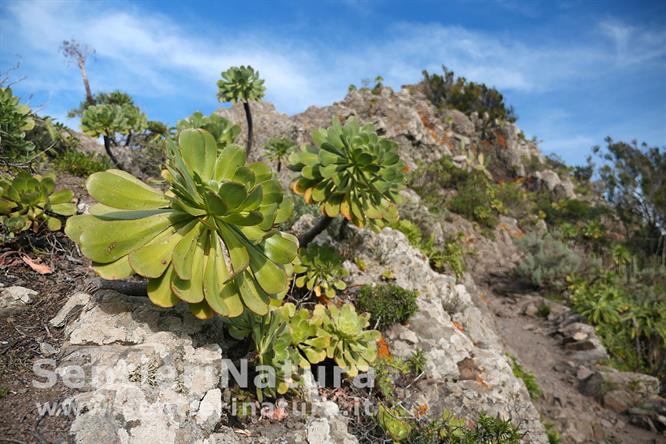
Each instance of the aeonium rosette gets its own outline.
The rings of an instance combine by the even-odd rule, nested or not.
[[[99,202],[91,207],[90,214],[71,217],[67,222],[66,233],[80,246],[82,253],[93,261],[94,268],[104,279],[124,279],[135,273],[148,279],[148,296],[157,306],[172,307],[181,300],[188,303],[193,313],[200,318],[209,318],[216,313],[226,317],[241,316],[245,307],[259,315],[267,314],[271,299],[279,299],[287,290],[290,264],[297,254],[298,242],[294,236],[278,231],[275,226],[288,218],[291,211],[290,200],[283,200],[282,188],[267,165],[260,163],[246,164],[245,151],[234,145],[228,145],[219,151],[215,139],[204,129],[186,129],[179,134],[178,141],[168,143],[168,175],[169,190],[165,193],[146,184],[124,171],[110,170],[90,175],[86,184],[89,194]]]

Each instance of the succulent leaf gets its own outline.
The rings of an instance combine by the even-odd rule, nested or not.
[[[167,193],[150,187],[127,173],[115,170],[92,174],[87,183],[90,194],[100,202],[91,208],[91,214],[71,217],[65,231],[81,248],[82,252],[94,262],[96,271],[105,277],[122,278],[133,272],[147,278],[149,298],[157,305],[170,308],[179,300],[188,302],[194,315],[203,319],[214,313],[229,317],[240,316],[245,308],[259,315],[267,314],[271,299],[278,300],[287,288],[289,267],[297,253],[298,241],[292,236],[274,229],[278,214],[290,204],[283,200],[282,191],[269,168],[262,164],[245,165],[245,156],[241,149],[232,145],[223,146],[205,129],[182,128],[177,141],[169,143],[167,168],[170,188]]]

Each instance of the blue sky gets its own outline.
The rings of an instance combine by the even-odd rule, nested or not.
[[[635,1],[631,2],[582,0],[550,1],[485,0],[411,1],[347,0],[331,1],[159,1],[65,2],[60,1],[0,1],[0,72],[21,61],[14,78],[25,76],[13,89],[37,109],[77,127],[64,116],[82,100],[83,90],[78,69],[64,60],[58,49],[62,40],[74,38],[95,48],[96,52],[88,67],[93,91],[120,89],[130,92],[149,117],[172,123],[196,110],[210,112],[218,107],[215,83],[221,71],[232,65],[250,64],[259,69],[268,87],[267,97],[279,110],[292,114],[302,111],[310,105],[325,105],[344,98],[348,85],[381,74],[393,88],[420,80],[422,70],[439,71],[442,64],[472,80],[484,82],[500,89],[519,113],[519,125],[529,137],[536,136],[545,152],[555,152],[571,163],[582,163],[593,145],[602,143],[607,134],[617,139],[636,139],[663,146],[666,142],[666,1]]]

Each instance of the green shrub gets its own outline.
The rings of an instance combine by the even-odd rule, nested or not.
[[[452,272],[456,278],[458,282],[462,281],[466,267],[464,258],[466,250],[460,239],[451,239],[446,242],[443,248],[437,247],[434,243],[432,236],[428,241],[422,244],[422,251],[428,256],[432,269],[438,272]]]
[[[52,162],[55,169],[80,177],[86,177],[96,172],[103,171],[113,167],[111,163],[107,158],[94,153],[88,153],[72,149],[67,149]]]
[[[470,424],[462,418],[457,417],[446,409],[439,418],[428,421],[421,420],[415,423],[410,429],[409,437],[405,442],[412,444],[438,444],[442,443],[461,444],[516,444],[520,443],[524,435],[510,420],[503,420],[498,417],[493,417],[481,412],[477,420]]]
[[[304,308],[297,309],[293,304],[288,303],[278,307],[272,307],[267,315],[258,316],[248,310],[238,317],[226,320],[231,335],[235,338],[241,340],[249,336],[255,345],[254,362],[256,366],[271,366],[276,372],[277,382],[276,386],[256,390],[260,402],[264,395],[273,396],[286,393],[289,388],[289,382],[299,382],[298,368],[310,368],[312,364],[320,363],[327,357],[335,360],[337,365],[346,371],[350,377],[356,376],[359,371],[367,371],[378,355],[376,342],[380,336],[379,332],[367,329],[368,325],[367,315],[358,315],[352,304],[345,304],[341,307],[316,305],[312,312]]]
[[[545,422],[544,425],[547,435],[549,444],[560,444],[561,440],[561,435],[559,431],[555,428],[555,425],[549,422]]]
[[[426,96],[434,105],[440,108],[454,108],[466,114],[477,112],[481,117],[484,113],[488,113],[490,119],[499,119],[514,122],[517,118],[512,107],[506,105],[503,96],[499,91],[484,84],[470,81],[463,77],[456,78],[453,72],[443,66],[443,75],[433,74],[423,71],[424,78],[421,84]]]
[[[264,80],[260,78],[259,72],[254,69],[250,66],[240,66],[236,67],[232,67],[221,73],[221,79],[217,81],[218,91],[218,101],[225,102],[244,103],[250,101],[258,101],[262,99],[265,94],[266,89],[264,85]]]
[[[523,281],[536,287],[547,288],[559,288],[565,285],[566,277],[580,270],[583,264],[581,256],[571,249],[564,243],[554,238],[549,234],[543,236],[531,233],[518,240],[518,244],[525,254],[525,256],[515,269],[516,275]]]
[[[517,360],[515,357],[509,355],[512,371],[515,376],[523,381],[531,398],[536,399],[543,397],[543,392],[538,383],[534,374],[525,369]]]
[[[543,318],[548,318],[551,312],[551,309],[549,305],[543,302],[542,301],[537,308],[537,315]]]
[[[346,285],[343,280],[348,274],[347,270],[343,267],[344,258],[340,256],[335,248],[328,244],[324,245],[310,244],[301,254],[296,260],[294,266],[295,282],[296,287],[303,288],[314,292],[317,297],[324,296],[332,300],[336,295],[336,290],[342,290],[346,289]]]
[[[56,158],[68,150],[78,150],[80,143],[79,138],[68,128],[64,125],[55,121],[50,117],[45,117],[33,116],[35,123],[35,127],[30,131],[26,133],[26,140],[43,150],[52,158]]]
[[[426,357],[423,350],[421,348],[417,348],[413,353],[407,360],[407,364],[410,371],[413,375],[417,376],[423,373],[426,369]]]
[[[488,228],[494,228],[498,222],[498,217],[503,208],[503,204],[496,196],[496,186],[483,172],[475,169],[467,171],[454,165],[449,157],[444,157],[437,161],[420,168],[410,175],[410,187],[420,195],[431,209],[447,208],[454,212],[459,214],[470,220],[475,221]],[[447,201],[442,196],[442,190],[457,189],[456,195]]]
[[[663,377],[666,373],[666,300],[664,296],[665,280],[655,283],[643,278],[640,272],[634,279],[626,279],[621,275],[609,272],[589,280],[573,279],[569,286],[570,299],[574,310],[584,316],[596,329],[604,345],[614,359],[615,364],[624,369],[644,372]],[[666,275],[666,271],[662,271],[660,276]]]
[[[102,136],[106,152],[117,167],[122,168],[122,165],[113,152],[113,147],[128,147],[134,134],[138,133],[146,129],[148,124],[146,115],[135,105],[129,95],[119,92],[113,92],[118,95],[119,99],[112,98],[98,104],[85,107],[81,115],[81,128],[85,135],[96,138]]]
[[[498,223],[499,207],[498,202],[495,197],[495,192],[494,187],[478,174],[470,175],[478,180],[468,180],[458,186],[457,193],[450,201],[449,207],[452,211],[489,228],[494,228]]]
[[[227,320],[230,334],[235,338],[240,340],[251,337],[255,347],[254,362],[255,366],[271,366],[276,373],[276,385],[263,388],[257,388],[257,397],[261,401],[265,395],[273,397],[287,392],[289,388],[288,380],[294,382],[299,381],[298,368],[310,368],[310,364],[316,364],[326,359],[326,349],[330,341],[330,337],[321,327],[323,323],[323,317],[314,318],[308,310],[303,308],[296,310],[294,305],[289,303],[273,309],[265,316],[258,316],[248,311],[244,312],[241,316]]]
[[[445,243],[443,248],[435,244],[433,235],[427,240],[423,240],[423,234],[419,226],[406,219],[401,219],[390,226],[400,231],[406,236],[412,246],[416,247],[428,258],[430,266],[437,272],[452,272],[458,281],[462,280],[466,268],[464,259],[465,249],[459,238],[450,240]]]
[[[235,66],[221,73],[221,79],[217,82],[218,90],[218,100],[221,102],[227,102],[242,103],[247,121],[247,132],[246,153],[248,156],[252,148],[253,138],[253,123],[250,104],[251,101],[259,101],[264,97],[266,89],[264,85],[264,80],[260,78],[259,72],[250,66]]]
[[[496,185],[496,191],[495,196],[505,209],[505,213],[509,216],[516,219],[522,226],[534,224],[538,220],[537,215],[538,211],[535,199],[535,193],[526,190],[522,181],[508,181]]]
[[[538,206],[539,210],[543,211],[546,216],[545,220],[549,225],[558,226],[564,223],[568,223],[575,224],[579,222],[585,222],[597,219],[608,212],[605,208],[591,205],[589,202],[577,199],[562,199],[553,203],[550,197],[544,193],[540,193],[537,198]]]
[[[186,129],[204,129],[210,133],[215,139],[221,149],[228,144],[235,144],[241,128],[219,114],[213,113],[209,116],[205,116],[200,112],[196,112],[187,118],[178,121],[177,126],[177,134]]]
[[[396,285],[388,284],[382,284],[374,286],[365,285],[359,290],[356,302],[356,305],[359,311],[370,313],[371,324],[382,330],[384,330],[395,324],[403,324],[416,312],[417,308],[416,300],[417,296],[417,291],[408,290]]]
[[[18,97],[14,96],[10,88],[0,88],[0,153],[11,160],[21,160],[35,149],[35,145],[26,139],[26,133],[35,127],[35,121],[28,105],[21,104]]]
[[[330,337],[330,341],[327,347],[327,358],[334,359],[337,365],[344,370],[352,377],[356,376],[359,371],[368,371],[371,364],[377,359],[377,342],[381,337],[379,331],[369,329],[370,325],[369,314],[358,314],[352,304],[347,303],[340,308],[331,303],[326,307],[318,304],[313,311],[313,320],[323,319],[322,328]]]

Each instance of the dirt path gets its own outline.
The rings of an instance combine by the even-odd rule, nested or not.
[[[582,395],[578,390],[577,368],[571,361],[557,339],[548,335],[548,331],[552,327],[545,318],[521,314],[523,306],[530,300],[530,296],[517,295],[501,296],[489,289],[485,289],[489,307],[495,315],[499,334],[504,340],[508,350],[526,369],[535,374],[538,383],[545,395],[534,403],[544,418],[544,422],[551,422],[562,434],[562,442],[625,443],[639,444],[648,443],[665,443],[666,439],[648,431],[629,424],[626,416],[617,414],[603,407],[592,398]]]

